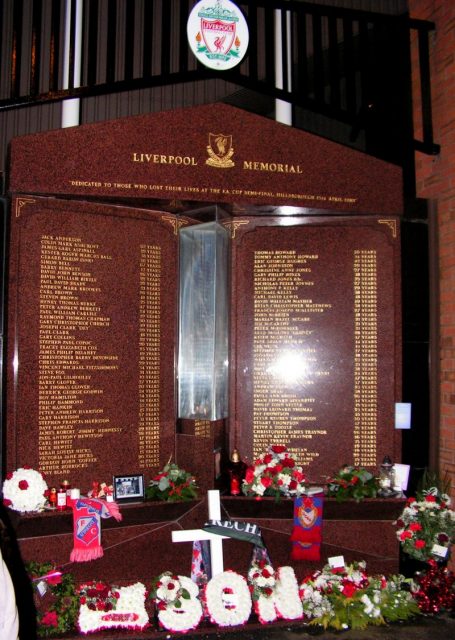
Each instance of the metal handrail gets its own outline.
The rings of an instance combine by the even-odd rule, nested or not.
[[[406,131],[408,146],[428,154],[438,154],[439,146],[433,141],[429,52],[429,35],[436,26],[431,22],[396,16],[289,0],[245,0],[238,3],[247,16],[250,30],[250,44],[247,57],[237,68],[222,72],[222,79],[350,125],[353,137],[375,117],[374,125],[387,127],[387,118],[395,117],[402,120],[399,131]],[[145,0],[142,4],[131,0],[122,5],[116,0],[110,0],[105,9],[98,0],[84,3],[82,85],[76,88],[70,72],[67,90],[62,84],[62,77],[64,3],[53,0],[45,10],[41,1],[28,1],[30,27],[24,32],[24,0],[15,0],[8,33],[4,28],[0,35],[6,41],[0,49],[5,55],[0,68],[10,70],[0,87],[0,112],[27,106],[51,103],[77,97],[81,98],[216,78],[220,78],[220,73],[205,68],[193,58],[186,41],[186,19],[196,0]],[[409,45],[412,33],[417,33],[421,92],[420,99],[423,139],[416,140],[413,133],[412,113],[407,102],[411,93],[411,78]],[[291,32],[283,31],[282,56],[284,89],[275,87],[274,21],[277,13],[291,15]],[[390,105],[378,108],[378,92],[386,86],[388,76],[402,96],[395,97],[396,113],[392,114]],[[70,42],[70,58],[74,53],[74,27]],[[290,41],[291,60],[288,59],[287,37]],[[286,76],[288,65],[293,69],[291,77]],[[386,104],[385,96],[379,96],[379,102]]]

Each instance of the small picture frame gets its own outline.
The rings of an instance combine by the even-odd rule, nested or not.
[[[144,478],[143,474],[133,474],[131,475],[125,475],[113,476],[114,497],[115,501],[122,502],[133,502],[142,501],[144,498]]]

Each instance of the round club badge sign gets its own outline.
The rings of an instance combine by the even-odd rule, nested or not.
[[[234,3],[229,0],[201,0],[193,8],[190,14],[187,25],[187,36],[190,47],[197,59],[203,64],[211,69],[224,70],[230,69],[239,64],[245,55],[247,50],[249,38],[248,26],[242,12]]]

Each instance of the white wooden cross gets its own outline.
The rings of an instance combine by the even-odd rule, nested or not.
[[[206,540],[210,540],[210,550],[212,577],[223,572],[223,552],[222,541],[228,537],[210,533],[201,529],[193,530],[178,530],[172,532],[172,542],[181,542]],[[209,520],[221,520],[221,515],[220,494],[218,490],[208,490],[208,514]]]

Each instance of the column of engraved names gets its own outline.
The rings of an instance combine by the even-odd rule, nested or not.
[[[86,334],[95,327],[101,329],[110,327],[110,317],[103,316],[97,303],[91,299],[100,292],[96,278],[87,268],[97,262],[111,260],[111,256],[99,253],[99,245],[82,242],[81,238],[65,236],[41,236],[39,310],[38,441],[39,466],[44,473],[68,473],[73,470],[85,468],[97,459],[90,448],[76,446],[101,437],[106,433],[121,430],[110,425],[110,418],[104,415],[104,408],[93,400],[102,399],[103,389],[91,385],[92,376],[98,371],[109,372],[117,369],[118,356],[110,354],[99,354],[97,345]]]
[[[301,446],[293,447],[292,440],[310,440],[317,435],[327,435],[326,430],[319,428],[314,410],[315,397],[310,393],[316,379],[328,375],[327,371],[319,370],[316,349],[310,346],[309,340],[315,328],[309,326],[314,315],[325,312],[332,305],[315,302],[310,294],[302,293],[306,289],[310,290],[314,285],[311,265],[319,256],[287,251],[256,251],[254,255],[254,325],[253,348],[254,367],[253,376],[253,454],[257,455],[266,449],[271,442],[285,443],[303,464],[319,456],[318,452]],[[297,383],[297,391],[293,383]]]
[[[354,328],[355,344],[354,369],[354,464],[362,466],[376,466],[377,462],[377,324],[377,254],[375,250],[354,250]]]
[[[161,247],[152,245],[140,245],[140,298],[139,321],[139,416],[138,433],[139,445],[138,462],[141,467],[159,466],[160,407],[160,299],[161,277]]]

